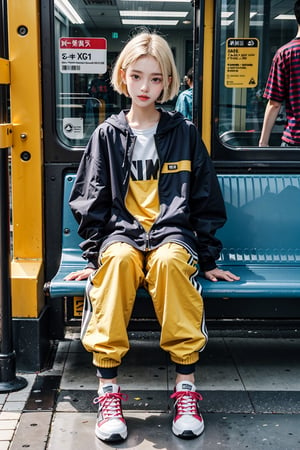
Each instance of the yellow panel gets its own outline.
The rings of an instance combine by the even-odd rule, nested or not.
[[[11,82],[11,120],[13,124],[12,173],[13,260],[12,282],[13,286],[12,300],[14,315],[19,316],[37,316],[41,309],[41,304],[43,280],[43,272],[39,269],[42,264],[43,254],[43,195],[42,188],[43,184],[42,173],[43,162],[42,155],[41,100],[40,50],[39,33],[39,0],[8,0],[9,55]],[[22,270],[16,269],[21,263]]]
[[[213,29],[214,7],[214,2],[210,0],[206,0],[205,3],[204,26],[204,42],[201,48],[203,48],[203,67],[205,68],[203,74],[203,90],[202,121],[202,138],[207,148],[209,153],[211,153],[211,143],[212,121],[212,89],[213,75],[212,71],[213,65],[212,54],[213,56]]]
[[[3,148],[7,148],[12,146],[12,124],[9,124],[5,123],[7,124],[0,124],[0,149]]]
[[[43,266],[41,261],[28,261],[13,261],[11,266],[12,278],[12,285],[11,289],[13,302],[12,303],[12,313],[13,317],[38,317],[39,312],[42,308],[44,300],[43,293]],[[31,300],[35,299],[35,301]]]
[[[0,58],[0,84],[9,84],[10,82],[10,70],[9,72],[10,67],[8,59]]]

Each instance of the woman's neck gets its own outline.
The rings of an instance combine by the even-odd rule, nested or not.
[[[155,107],[151,108],[137,108],[131,107],[127,115],[127,120],[130,127],[137,129],[145,129],[150,128],[158,122],[160,118],[160,113]]]

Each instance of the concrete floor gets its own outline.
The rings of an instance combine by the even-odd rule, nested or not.
[[[25,390],[7,395],[3,401],[0,416],[0,450],[13,449],[49,450],[140,449],[238,450],[245,449],[300,450],[300,338],[267,338],[247,336],[242,338],[212,337],[200,358],[196,374],[196,384],[203,397],[202,408],[206,430],[200,438],[186,441],[177,438],[171,433],[172,403],[169,398],[174,386],[174,371],[167,355],[159,349],[157,333],[130,333],[131,348],[120,370],[118,380],[123,392],[128,394],[129,400],[123,403],[124,413],[128,427],[128,440],[119,444],[105,444],[93,436],[97,409],[92,403],[97,391],[97,381],[90,355],[82,347],[77,333],[71,330],[64,341],[59,341],[53,366],[48,370],[39,374],[21,375],[28,377],[29,385]],[[10,427],[11,431],[3,434],[5,426]],[[6,414],[11,414],[10,420]]]

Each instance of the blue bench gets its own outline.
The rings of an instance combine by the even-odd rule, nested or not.
[[[300,298],[300,174],[267,175],[255,174],[223,174],[218,176],[219,181],[226,205],[228,220],[226,224],[218,233],[224,247],[218,265],[225,270],[229,270],[240,276],[240,281],[230,283],[221,281],[214,283],[207,281],[200,274],[200,281],[203,287],[203,299],[271,299],[276,298],[282,300]],[[79,246],[80,238],[77,233],[77,225],[68,205],[68,199],[75,178],[75,174],[66,174],[64,182],[62,232],[62,249],[61,262],[57,273],[47,285],[46,290],[51,298],[84,296],[85,281],[64,281],[64,277],[70,272],[77,270],[85,266],[85,262],[82,258]],[[138,295],[146,296],[140,289]]]

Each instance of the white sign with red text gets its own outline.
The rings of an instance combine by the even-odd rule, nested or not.
[[[107,72],[107,42],[105,38],[65,37],[59,38],[59,64],[61,73],[77,73],[100,74]]]

